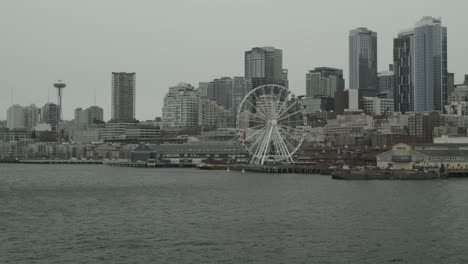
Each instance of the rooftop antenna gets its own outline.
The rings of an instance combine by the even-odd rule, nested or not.
[[[48,85],[47,90],[47,103],[51,102],[50,101],[50,89]]]
[[[10,105],[13,105],[13,89],[11,86],[10,91]]]
[[[96,106],[96,87],[94,87],[94,106]]]

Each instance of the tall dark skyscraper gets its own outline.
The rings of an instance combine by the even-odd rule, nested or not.
[[[267,84],[275,84],[285,86],[287,86],[287,71],[284,71],[283,66],[283,57],[282,50],[271,47],[257,47],[245,52],[245,78],[251,81],[252,88]]]
[[[448,80],[447,63],[447,28],[442,26],[441,20],[431,17],[425,17],[417,22],[414,31],[414,112],[420,112],[433,111],[435,110],[442,111],[447,102],[447,84]]]
[[[112,75],[112,121],[131,121],[135,120],[135,73],[113,72]]]
[[[363,96],[375,96],[377,93],[378,82],[377,84],[377,33],[367,29],[368,28],[356,28],[358,29],[351,30],[349,36],[349,60],[350,74],[349,78],[350,84],[350,89],[358,89],[360,90],[359,94]]]
[[[417,112],[442,111],[447,102],[448,90],[447,53],[447,31],[446,27],[442,27],[440,19],[429,17],[425,17],[417,22],[414,29],[402,32],[394,40],[394,56],[395,86],[394,95],[395,111],[402,112],[412,111]]]
[[[414,30],[409,30],[407,31],[402,31],[394,41],[394,52],[393,50],[395,80],[394,87],[394,110],[397,112],[410,112],[414,111],[414,35]]]

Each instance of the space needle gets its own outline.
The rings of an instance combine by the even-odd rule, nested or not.
[[[63,91],[62,91],[66,86],[66,84],[60,80],[59,80],[52,85],[57,89],[58,95],[57,99],[58,107],[58,115],[57,117],[58,123],[61,123],[62,117],[62,101]]]

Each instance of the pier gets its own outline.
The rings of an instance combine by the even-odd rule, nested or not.
[[[78,160],[21,160],[17,161],[17,163],[24,164],[60,164],[79,165],[90,165],[94,164],[96,165],[103,164],[103,160],[80,160],[76,159]]]
[[[323,174],[328,175],[329,171],[314,165],[303,165],[285,164],[279,165],[233,165],[231,169],[233,170],[240,171],[260,173],[288,173],[309,174]]]
[[[152,164],[150,165],[146,163],[142,162],[132,162],[112,161],[108,161],[110,162],[105,162],[104,164],[111,167],[122,167],[143,168],[193,168],[197,165],[195,164],[182,163],[178,164]]]

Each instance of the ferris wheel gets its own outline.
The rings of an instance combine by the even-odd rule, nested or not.
[[[294,162],[293,157],[303,143],[306,133],[307,125],[307,121],[301,99],[296,97],[285,87],[277,85],[264,85],[256,88],[249,92],[240,103],[237,114],[236,120],[239,140],[251,155],[251,164],[259,164],[283,162]]]

